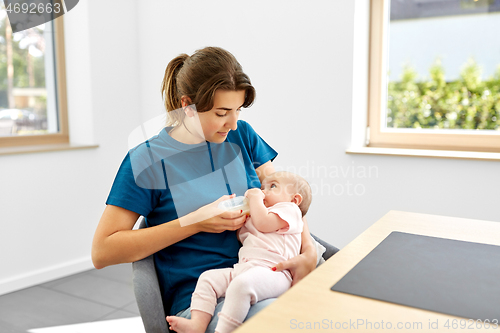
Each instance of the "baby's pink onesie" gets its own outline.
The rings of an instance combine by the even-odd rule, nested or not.
[[[225,296],[224,304],[219,316],[216,332],[223,333],[233,331],[243,322],[251,305],[261,300],[277,297],[290,288],[292,277],[289,271],[275,272],[270,269],[277,264],[298,255],[301,247],[301,233],[303,229],[302,213],[296,204],[289,202],[282,202],[269,207],[268,211],[276,214],[282,219],[288,223],[288,227],[280,229],[276,232],[262,233],[256,229],[250,216],[240,231],[239,236],[243,245],[239,252],[239,261],[233,268],[217,269],[206,271],[200,277],[192,297],[191,310],[197,310],[213,314],[218,298]]]

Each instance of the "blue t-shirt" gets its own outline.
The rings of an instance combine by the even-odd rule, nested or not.
[[[118,206],[145,216],[147,227],[154,226],[174,220],[218,199],[223,195],[234,193],[238,196],[243,195],[247,189],[261,186],[255,170],[259,166],[274,159],[278,154],[245,121],[239,120],[237,130],[229,132],[225,141],[220,144],[205,142],[193,145],[178,142],[168,134],[171,128],[165,128],[156,136],[130,150],[121,165],[114,182],[106,204]],[[232,267],[238,260],[238,252],[240,245],[233,230],[220,233],[199,233],[161,250],[154,255],[155,264],[166,314],[174,314],[188,307],[199,275],[209,269]]]

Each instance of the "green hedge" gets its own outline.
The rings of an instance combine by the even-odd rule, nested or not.
[[[427,81],[417,81],[417,74],[414,69],[408,66],[404,69],[400,82],[388,82],[387,127],[392,128],[428,128],[451,129],[477,129],[500,130],[500,65],[493,77],[487,80],[481,80],[481,67],[471,58],[462,68],[460,80],[446,82],[443,68],[439,60],[429,69],[430,79]]]

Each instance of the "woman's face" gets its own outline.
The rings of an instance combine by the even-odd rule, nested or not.
[[[211,110],[204,112],[199,112],[198,115],[205,140],[216,143],[220,143],[224,142],[229,131],[237,129],[237,121],[239,117],[240,108],[244,104],[245,96],[245,90],[234,91],[222,90],[216,90],[214,97],[214,104]]]

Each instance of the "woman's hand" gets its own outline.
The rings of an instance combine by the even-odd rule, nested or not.
[[[199,221],[197,224],[199,231],[213,233],[220,233],[226,230],[236,230],[242,227],[246,220],[247,216],[240,211],[225,211],[217,207],[220,202],[233,198],[234,194],[230,196],[226,194],[214,202],[199,208],[195,213]]]
[[[275,271],[289,270],[292,276],[293,281],[292,282],[292,286],[294,285],[311,272],[316,268],[316,258],[312,258],[308,253],[305,252],[301,254],[286,261],[278,263],[275,267]]]

